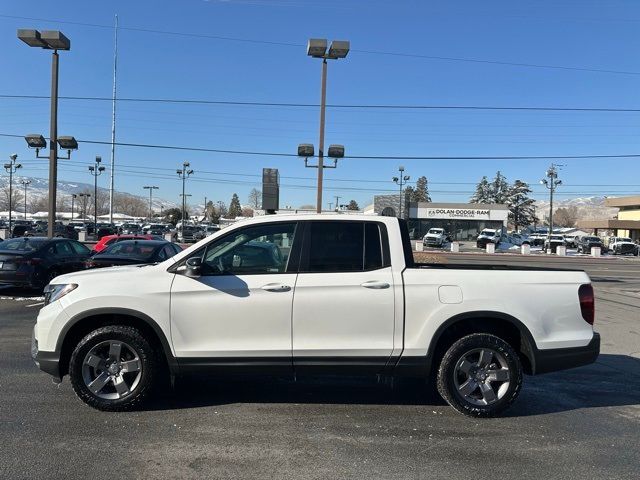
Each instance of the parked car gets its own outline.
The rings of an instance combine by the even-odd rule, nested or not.
[[[600,248],[602,253],[606,252],[606,249],[603,244],[601,238],[594,236],[581,236],[577,242],[577,252],[580,253],[590,254],[593,247],[597,247]]]
[[[114,243],[126,240],[164,240],[158,236],[149,234],[131,235],[115,235],[111,235],[103,236],[95,245],[92,250],[92,254],[98,253],[104,250],[108,246]]]
[[[194,235],[194,240],[198,241],[207,237],[219,231],[220,227],[217,225],[203,225],[197,229]]]
[[[192,225],[185,225],[182,227],[178,228],[177,233],[177,237],[179,242],[184,243],[191,243],[196,241],[195,235],[197,231],[196,227]]]
[[[579,236],[575,235],[564,235],[565,245],[568,248],[577,248],[577,243],[579,239]]]
[[[11,237],[14,238],[29,236],[35,231],[35,226],[32,224],[17,224],[13,225]]]
[[[477,238],[476,242],[477,248],[486,248],[487,243],[492,243],[496,245],[496,246],[500,244],[501,236],[500,230],[492,229],[483,229]]]
[[[95,254],[89,259],[85,263],[86,268],[96,268],[126,265],[159,263],[166,260],[183,251],[179,246],[170,242],[163,240],[119,240],[106,247],[100,252]]]
[[[142,234],[142,226],[138,224],[134,223],[123,223],[125,224],[121,225],[120,230],[121,234],[130,235]]]
[[[23,237],[6,240],[0,244],[0,284],[5,284],[22,287],[33,288],[42,288],[51,280],[59,275],[84,269],[84,262],[90,255],[90,250],[77,241],[61,238],[50,239],[43,237]]]
[[[616,255],[625,255],[627,254],[636,255],[638,246],[630,238],[626,237],[614,237],[610,238],[608,247],[611,254]]]
[[[442,228],[431,228],[423,238],[423,245],[429,247],[443,248],[446,243],[448,239],[445,230]]]
[[[33,331],[31,353],[39,368],[59,379],[68,374],[77,396],[93,408],[111,411],[127,410],[143,403],[166,376],[187,373],[253,373],[298,376],[325,374],[416,376],[423,380],[434,377],[441,396],[457,411],[473,417],[495,416],[511,405],[521,390],[523,373],[538,374],[593,363],[599,354],[600,336],[593,332],[594,300],[590,279],[584,271],[497,265],[415,264],[405,221],[392,217],[304,215],[274,215],[250,219],[228,226],[224,232],[189,248],[160,264],[92,270],[58,277],[51,281]]]
[[[523,245],[531,245],[531,241],[529,237],[523,234],[515,232],[514,232],[508,235],[508,241],[514,245],[520,246]]]
[[[542,233],[536,232],[535,232],[528,236],[530,241],[531,246],[543,246],[545,241],[547,237],[547,235]]]
[[[551,250],[552,253],[556,253],[558,246],[566,246],[564,237],[561,235],[552,235],[546,239],[544,243],[544,250]]]
[[[155,235],[162,236],[168,231],[167,227],[163,224],[146,224],[142,229],[143,233],[147,234],[151,234]]]

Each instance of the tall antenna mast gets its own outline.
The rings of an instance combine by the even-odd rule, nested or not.
[[[110,169],[109,209],[109,222],[113,224],[114,187],[115,161],[115,139],[116,117],[116,104],[117,82],[117,59],[118,45],[117,41],[118,33],[118,14],[115,15],[114,40],[114,55],[113,78],[112,105],[112,123],[111,146]]]

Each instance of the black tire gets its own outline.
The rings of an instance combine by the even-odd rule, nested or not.
[[[495,335],[483,333],[475,333],[466,336],[455,342],[446,352],[440,363],[437,375],[437,388],[439,393],[446,402],[460,413],[473,417],[493,417],[498,415],[510,406],[516,399],[521,389],[523,378],[523,368],[517,353],[508,343]],[[508,381],[494,381],[488,380],[477,382],[490,386],[496,397],[495,401],[484,405],[477,404],[486,400],[479,384],[477,389],[469,392],[468,398],[458,391],[463,387],[456,385],[459,380],[461,372],[459,366],[468,355],[473,356],[476,350],[483,350],[495,352],[492,357],[501,365],[503,370],[508,369]],[[477,364],[466,363],[473,365],[473,374],[483,375],[482,370],[477,368]],[[485,368],[490,371],[501,370],[491,366],[496,364],[492,363]],[[472,393],[483,398],[469,400]],[[497,392],[493,389],[497,387]],[[468,380],[476,381],[470,378]]]
[[[81,339],[72,353],[69,366],[69,374],[72,386],[78,398],[90,406],[99,410],[108,411],[126,411],[135,409],[142,405],[154,389],[158,376],[160,364],[156,355],[151,345],[137,328],[128,326],[112,325],[99,328],[91,332]],[[131,389],[118,398],[104,398],[98,395],[110,386],[114,391],[113,393],[102,393],[102,395],[115,395],[115,383],[108,383],[96,394],[88,388],[86,378],[88,366],[84,363],[90,352],[108,342],[121,343],[133,351],[139,360],[139,374],[135,374],[137,380]],[[134,373],[119,373],[123,378]],[[105,368],[101,373],[107,373]]]

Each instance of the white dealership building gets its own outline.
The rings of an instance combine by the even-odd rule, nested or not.
[[[501,204],[438,203],[426,202],[407,203],[403,210],[402,215],[408,223],[412,239],[422,238],[430,228],[444,228],[454,240],[462,241],[469,240],[475,240],[480,231],[486,228],[506,230],[509,211],[507,205]],[[398,195],[380,195],[374,197],[374,202],[372,206],[365,209],[365,213],[369,213],[396,217],[399,206]]]

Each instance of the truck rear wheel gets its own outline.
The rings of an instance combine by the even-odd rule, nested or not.
[[[119,325],[112,325],[96,329],[82,338],[75,348],[70,359],[69,373],[72,386],[77,396],[91,407],[106,411],[122,411],[134,409],[142,403],[153,389],[159,364],[150,344],[136,328]]]
[[[483,333],[474,333],[459,339],[447,350],[439,366],[437,377],[438,392],[447,403],[462,414],[474,417],[495,417],[510,406],[517,397],[521,388],[523,376],[522,366],[518,355],[508,343],[495,335]]]

